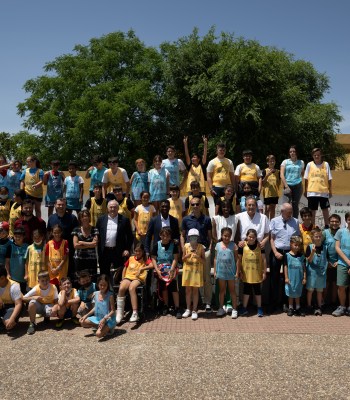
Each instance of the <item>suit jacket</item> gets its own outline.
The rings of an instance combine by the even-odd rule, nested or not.
[[[159,234],[162,228],[161,215],[153,217],[150,221],[146,235],[145,243],[145,247],[146,253],[150,254],[152,238],[154,238],[154,242],[161,240]],[[180,240],[180,235],[178,219],[170,215],[169,214],[170,224],[170,228],[172,232],[172,239]]]
[[[119,262],[122,261],[122,253],[127,249],[130,253],[134,238],[131,229],[130,220],[122,215],[118,214],[118,222],[116,242],[116,258]],[[107,228],[108,218],[108,214],[103,215],[97,220],[96,227],[99,231],[99,246],[98,246],[100,261],[103,256],[105,247]]]

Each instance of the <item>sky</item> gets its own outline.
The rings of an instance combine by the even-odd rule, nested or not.
[[[23,119],[17,115],[17,105],[30,95],[23,90],[23,85],[28,80],[44,74],[43,65],[63,54],[72,53],[76,44],[88,45],[90,38],[97,38],[114,31],[127,32],[131,28],[146,45],[158,47],[164,41],[175,41],[179,38],[190,34],[194,27],[198,27],[200,35],[205,35],[211,27],[215,26],[217,33],[223,32],[232,33],[236,36],[259,41],[262,45],[273,46],[293,54],[296,59],[301,59],[311,62],[318,72],[325,73],[329,78],[331,88],[324,98],[324,102],[334,101],[338,106],[343,119],[338,128],[340,133],[350,133],[350,81],[349,77],[350,53],[350,2],[346,0],[331,1],[327,0],[216,0],[179,0],[175,1],[159,0],[123,0],[62,0],[58,1],[40,0],[0,0],[0,132],[15,133],[23,129]]]

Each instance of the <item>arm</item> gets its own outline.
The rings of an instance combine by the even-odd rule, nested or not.
[[[263,240],[260,242],[260,246],[263,250],[265,247],[265,246],[269,239],[269,233],[265,233],[264,236]]]
[[[214,266],[214,279],[216,279],[216,269],[217,259],[216,261],[217,256],[217,252],[215,249],[214,263],[213,268]]]
[[[304,179],[304,196],[307,197],[308,185],[308,179]]]
[[[48,170],[44,175],[43,180],[43,184],[46,185],[47,185],[50,173]]]
[[[90,171],[92,171],[94,167],[92,166],[90,166],[86,172],[85,177],[85,179],[90,179]]]
[[[82,183],[79,184],[80,190],[80,196],[79,200],[82,204],[83,200],[84,188],[84,184]]]
[[[6,271],[7,269],[8,279],[11,279],[10,270],[10,258],[6,258],[5,265]]]
[[[232,172],[229,172],[231,185],[234,187],[235,187],[236,177],[235,178],[234,172],[230,171]]]
[[[309,263],[311,263],[316,252],[316,249],[315,245],[312,245],[311,247],[311,251],[309,256],[307,257],[306,258]]]
[[[285,283],[289,284],[290,283],[288,275],[288,268],[286,263],[284,266],[284,273],[285,279]]]
[[[186,163],[189,166],[191,162],[191,161],[188,149],[188,136],[184,136],[183,140],[184,146],[185,155]]]
[[[103,183],[102,192],[102,197],[105,198],[106,198],[107,191],[108,189],[108,185],[109,187],[108,183]]]
[[[240,279],[241,275],[242,267],[242,255],[240,254],[238,254],[237,266],[236,277],[238,279]]]
[[[278,252],[277,251],[276,247],[275,246],[275,239],[273,235],[271,235],[270,241],[271,247],[271,251],[272,251],[274,255],[277,260],[282,260],[283,258],[283,254],[282,254]]]
[[[128,196],[129,195],[131,186],[130,181],[129,181],[127,182],[126,183],[126,196]]]
[[[80,302],[80,298],[78,294],[77,296],[76,296],[69,300],[67,302],[68,305],[77,304],[81,303]]]
[[[60,297],[58,301],[58,305],[61,307],[66,305],[67,301],[66,291],[64,290],[63,289],[60,293]]]
[[[349,270],[350,265],[350,261],[345,255],[343,251],[341,250],[340,246],[340,242],[338,239],[335,244],[335,248],[337,253],[339,257],[343,259],[343,260],[347,265]]]
[[[212,238],[215,243],[218,241],[217,234],[216,223],[214,218],[212,218]]]
[[[207,161],[207,157],[208,143],[208,139],[204,134],[202,137],[204,145],[203,152],[202,160],[202,164],[205,165]]]
[[[216,194],[213,190],[213,172],[211,172],[207,171],[207,182],[209,190],[209,191],[212,195]]]
[[[115,305],[114,296],[112,295],[110,295],[109,302],[109,307],[110,311],[102,318],[99,324],[99,329],[102,329],[106,324],[108,320],[112,317],[113,313],[115,313]]]
[[[258,179],[258,191],[260,195],[262,189],[262,185],[263,181],[261,175]]]
[[[280,177],[282,182],[285,189],[289,188],[289,187],[286,181],[285,176],[285,166],[283,165],[281,165],[280,170]]]
[[[266,256],[264,252],[261,256],[262,256],[263,266],[263,282],[266,278],[267,270],[267,265]]]
[[[15,306],[11,316],[7,321],[4,321],[5,326],[7,330],[9,330],[13,328],[16,324],[16,319],[19,315],[21,311],[22,307],[22,298],[20,298],[15,301]]]

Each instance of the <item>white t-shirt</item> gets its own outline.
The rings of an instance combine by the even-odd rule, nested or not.
[[[233,241],[236,233],[237,227],[237,217],[234,215],[230,215],[227,219],[223,216],[217,215],[211,218],[213,219],[211,220],[215,221],[216,227],[216,233],[218,241],[221,237],[221,229],[227,227],[232,229],[232,232],[231,241]]]
[[[74,288],[73,287],[71,291],[73,291],[73,298],[75,298],[79,297],[78,294],[77,290]],[[58,295],[58,300],[60,300],[62,295],[61,296],[61,291]],[[70,296],[71,292],[66,295],[69,296]]]
[[[242,163],[237,166],[235,170],[235,176],[239,176],[241,175],[241,171],[244,165],[245,165],[251,169],[254,163],[246,164]],[[262,175],[262,173],[259,166],[256,163],[255,166],[257,171],[257,175],[259,179]]]
[[[263,213],[256,212],[253,218],[251,219],[247,212],[243,212],[236,215],[240,223],[240,240],[245,240],[248,229],[255,229],[257,232],[257,239],[260,243],[266,234],[268,234],[270,230],[269,227],[269,219]]]
[[[212,172],[214,171],[214,168],[216,164],[218,161],[221,162],[225,160],[227,160],[229,164],[229,172],[234,172],[234,167],[232,161],[229,159],[225,158],[219,159],[221,158],[217,157],[212,160],[209,161],[207,168],[207,172],[211,173]]]
[[[34,286],[24,297],[26,298],[34,296],[36,296],[36,289]],[[51,289],[48,286],[48,289],[44,290],[41,289],[41,296],[44,297],[49,295]],[[52,285],[54,286],[54,300],[58,299],[58,292],[56,286]]]
[[[108,247],[115,247],[116,245],[116,240],[118,225],[118,215],[114,218],[108,216],[107,228],[106,233],[106,237],[105,246]]]
[[[11,298],[14,302],[22,297],[22,292],[21,294],[20,285],[17,283],[15,283],[11,285],[10,290],[10,296]],[[2,296],[5,291],[6,285],[4,288],[0,287],[0,296]]]
[[[178,163],[179,170],[181,171],[185,171],[186,169],[186,167],[184,163],[181,159],[177,159]],[[168,159],[164,159],[162,163],[162,167],[164,167],[164,161],[169,161],[167,162],[173,163],[177,160],[175,159],[172,160]]]
[[[129,179],[126,170],[120,167],[118,167],[122,174],[124,182],[129,182]],[[102,182],[103,183],[109,183],[108,173],[109,169],[106,169],[106,170],[103,175]]]

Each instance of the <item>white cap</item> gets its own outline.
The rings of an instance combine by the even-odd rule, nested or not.
[[[193,228],[189,230],[188,235],[189,236],[200,236],[199,231],[196,229]]]

